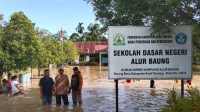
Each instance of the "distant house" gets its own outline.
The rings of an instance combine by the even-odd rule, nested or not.
[[[108,44],[107,42],[103,42],[95,41],[93,42],[76,42],[76,46],[78,47],[80,55],[80,57],[79,61],[90,62],[97,62],[101,65],[104,64],[102,65],[107,65],[108,63]]]

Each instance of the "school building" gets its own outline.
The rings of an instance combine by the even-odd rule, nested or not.
[[[79,61],[82,62],[98,62],[100,66],[101,65],[108,65],[108,44],[107,42],[93,41],[91,42],[76,42],[76,45],[79,50],[80,56]]]

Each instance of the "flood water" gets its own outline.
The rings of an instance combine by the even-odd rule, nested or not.
[[[33,79],[32,83],[24,84],[24,88],[25,94],[24,96],[11,97],[7,102],[4,96],[0,96],[0,112],[83,112],[81,111],[88,112],[115,112],[115,84],[113,80],[108,80],[108,67],[92,67],[84,66],[79,68],[82,73],[84,82],[83,86],[82,95],[83,104],[82,107],[76,106],[77,107],[72,106],[71,93],[69,96],[69,106],[56,106],[55,101],[55,96],[53,99],[52,105],[47,106],[43,106],[41,102],[39,88],[38,83],[40,79]],[[141,81],[135,80],[134,82],[128,83],[124,80],[119,80],[119,112],[154,112],[159,111],[159,109],[162,105],[166,104],[167,94],[167,90],[173,87],[180,89],[180,80],[178,84],[173,80],[156,80],[155,83],[156,88],[154,89],[149,88],[150,80],[139,80]],[[200,76],[194,75],[193,77],[192,86],[199,88],[200,84]],[[67,67],[64,72],[68,74],[69,78],[71,78],[72,72],[72,67]],[[55,77],[57,70],[55,69],[51,71],[52,77]],[[185,85],[186,90],[188,85]]]

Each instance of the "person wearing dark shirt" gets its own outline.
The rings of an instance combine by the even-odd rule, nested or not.
[[[79,106],[82,106],[82,97],[81,99],[82,94],[81,93],[83,84],[83,80],[80,70],[79,71],[78,67],[74,67],[73,69],[74,73],[72,76],[71,80],[71,84],[72,96],[73,105],[77,105],[77,101],[79,104]]]
[[[47,68],[44,72],[44,77],[41,78],[39,83],[40,89],[40,91],[42,102],[44,105],[49,104],[51,104],[52,101],[53,89],[54,82],[52,78],[48,76],[51,74],[49,74],[49,70]]]
[[[150,80],[150,88],[155,88],[155,81],[154,80]]]

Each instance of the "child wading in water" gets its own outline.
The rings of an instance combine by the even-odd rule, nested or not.
[[[7,101],[9,97],[11,92],[11,88],[8,83],[6,79],[3,79],[2,82],[3,83],[2,88],[3,93],[6,95],[6,96]]]
[[[16,81],[17,77],[15,74],[13,77],[12,75],[11,89],[12,87],[12,93],[14,96],[18,95],[22,95],[23,93],[19,86],[20,85],[18,81],[17,80]]]

